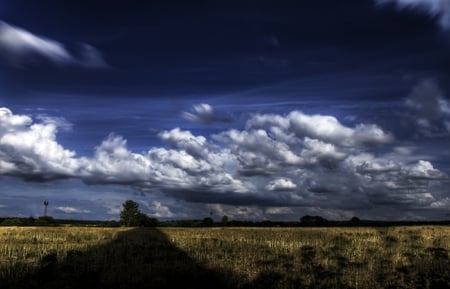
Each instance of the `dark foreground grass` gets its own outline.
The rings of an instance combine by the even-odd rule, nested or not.
[[[450,289],[450,227],[422,226],[417,227],[365,228],[164,228],[160,229],[88,228],[63,227],[57,228],[0,228],[0,289],[25,288],[239,288],[422,288]]]

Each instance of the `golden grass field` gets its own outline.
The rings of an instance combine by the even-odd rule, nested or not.
[[[16,288],[359,288],[375,289],[380,288],[450,288],[450,226],[406,226],[405,227],[303,228],[94,228],[84,227],[0,227],[0,289]]]

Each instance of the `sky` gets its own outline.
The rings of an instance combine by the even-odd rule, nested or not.
[[[162,220],[212,217],[218,220],[223,214],[234,220],[296,221],[303,215],[318,215],[331,220],[347,220],[354,216],[364,219],[389,220],[441,220],[450,218],[450,0],[411,0],[223,1],[219,0],[185,1],[109,1],[5,0],[0,2],[0,217],[38,217],[44,213],[43,200],[49,200],[48,215],[63,219],[106,220],[118,219],[122,203],[129,198],[138,202],[142,212]]]

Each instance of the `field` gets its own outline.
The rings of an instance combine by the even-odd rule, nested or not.
[[[139,228],[38,227],[0,227],[0,288],[167,288],[366,288],[370,289],[383,288],[450,288],[450,226],[416,226],[411,227],[363,228],[161,228],[157,229]]]

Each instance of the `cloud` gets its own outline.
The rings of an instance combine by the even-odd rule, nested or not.
[[[54,40],[32,34],[32,33],[21,28],[10,25],[4,22],[0,21],[0,54],[6,62],[15,67],[21,67],[32,64],[38,64],[43,61],[62,66],[72,65],[90,68],[104,68],[108,67],[99,51],[87,44],[83,44],[80,50],[81,57],[77,58],[66,49],[64,45]]]
[[[206,159],[199,157],[195,158],[184,150],[178,150],[159,148],[153,148],[144,154],[134,153],[128,150],[126,140],[119,136],[111,135],[95,149],[94,159],[80,159],[80,164],[83,168],[80,175],[82,179],[90,183],[112,183],[133,185],[144,188],[159,188],[165,190],[195,190],[199,192],[209,190],[216,192],[240,192],[247,190],[240,180],[237,180],[224,170],[232,158],[221,157],[221,152],[207,154]]]
[[[408,167],[406,172],[408,177],[413,178],[435,179],[446,178],[445,174],[434,168],[434,167],[429,161],[419,160],[418,162]]]
[[[247,128],[252,128],[254,129],[266,127],[277,128],[289,134],[293,134],[298,137],[307,137],[345,147],[385,144],[394,140],[391,134],[385,132],[379,127],[373,124],[360,124],[352,128],[342,125],[334,116],[318,115],[308,115],[298,111],[293,111],[285,117],[278,115],[267,114],[263,115],[256,115],[247,122]]]
[[[401,206],[414,209],[436,209],[430,204],[440,202],[447,196],[445,184],[449,177],[424,156],[415,155],[409,147],[391,145],[395,138],[376,125],[362,123],[352,127],[344,126],[335,117],[323,115],[310,115],[297,111],[292,112],[287,115],[259,114],[250,118],[243,130],[232,129],[223,131],[210,137],[195,135],[191,132],[177,128],[161,132],[158,137],[170,147],[153,147],[145,152],[133,152],[128,147],[127,140],[120,136],[111,134],[95,149],[92,157],[80,157],[57,142],[58,123],[43,119],[33,120],[30,116],[14,114],[8,108],[0,108],[0,174],[14,176],[29,180],[50,180],[58,178],[76,178],[88,184],[118,184],[128,186],[143,193],[164,195],[187,202],[218,205],[212,207],[219,213],[234,216],[264,216],[276,212],[260,210],[257,206],[272,207],[313,207],[329,212],[339,210],[352,212],[375,206]],[[156,199],[146,204],[147,209],[153,216],[168,217],[175,214],[170,207]],[[111,212],[117,212],[117,208],[113,207]],[[385,143],[390,146],[380,149]]]
[[[87,214],[92,212],[88,210],[85,210],[73,207],[65,206],[59,206],[55,208],[58,211],[62,212],[66,214]]]
[[[323,217],[329,220],[348,220],[354,216],[355,216],[355,212],[346,210],[332,209],[326,208],[326,209],[319,207],[311,207],[306,209],[306,213],[310,215],[318,215]]]
[[[202,136],[197,136],[199,137],[193,136],[191,132],[187,131],[181,131],[178,127],[169,131],[164,131],[159,134],[159,137],[173,148],[185,150],[188,153],[194,156],[204,156],[207,152],[207,145],[206,138]]]
[[[288,207],[269,207],[265,209],[265,213],[269,215],[287,215],[292,214],[294,213],[292,209]]]
[[[252,206],[231,206],[220,204],[210,204],[206,207],[214,213],[214,215],[222,216],[227,215],[230,219],[239,220],[241,219],[246,220],[252,219],[259,220],[264,217],[264,212],[260,208]]]
[[[234,120],[230,117],[228,117],[218,116],[212,106],[208,104],[202,103],[203,104],[198,104],[193,106],[191,110],[191,112],[183,112],[182,117],[187,120],[204,124],[210,124],[215,122],[219,122],[228,123],[232,122]]]
[[[377,4],[384,5],[391,3],[395,4],[402,9],[409,8],[417,9],[421,10],[431,16],[437,18],[440,26],[445,30],[450,29],[450,2],[447,0],[377,0]]]
[[[450,133],[450,102],[445,98],[443,92],[435,81],[431,79],[426,79],[414,86],[409,96],[405,100],[406,105],[414,112],[410,117],[415,120],[419,133],[425,136],[440,136],[444,133]]]
[[[73,128],[73,124],[68,121],[64,118],[60,117],[55,117],[44,114],[37,114],[35,118],[43,124],[52,124],[57,127],[63,131],[71,131]]]
[[[99,69],[108,68],[110,67],[105,60],[102,54],[94,47],[88,44],[82,44],[80,51],[80,58],[78,59],[76,63],[81,66],[84,67],[92,69]]]
[[[266,189],[270,191],[276,191],[287,190],[291,190],[296,188],[296,185],[290,179],[286,178],[279,178],[275,180],[273,180],[266,185]]]
[[[260,129],[256,130],[240,131],[232,129],[214,136],[214,139],[224,144],[230,148],[232,153],[236,156],[240,170],[244,174],[250,175],[255,174],[269,174],[274,171],[278,170],[282,167],[292,165],[299,164],[304,160],[293,151],[292,151],[288,144],[273,138],[264,130]]]
[[[143,204],[148,214],[156,218],[170,218],[175,216],[175,215],[168,206],[164,205],[159,201],[153,201],[150,203],[145,201],[141,201],[141,204]]]
[[[56,140],[57,127],[55,123],[33,123],[32,119],[28,116],[22,115],[14,115],[8,108],[0,108],[0,172],[3,174],[21,175],[25,178],[43,180],[75,176],[80,163],[75,158],[75,152],[63,148]]]
[[[446,209],[446,210],[450,209],[450,198],[448,197],[441,200],[431,203],[430,207],[435,208],[442,209]]]

